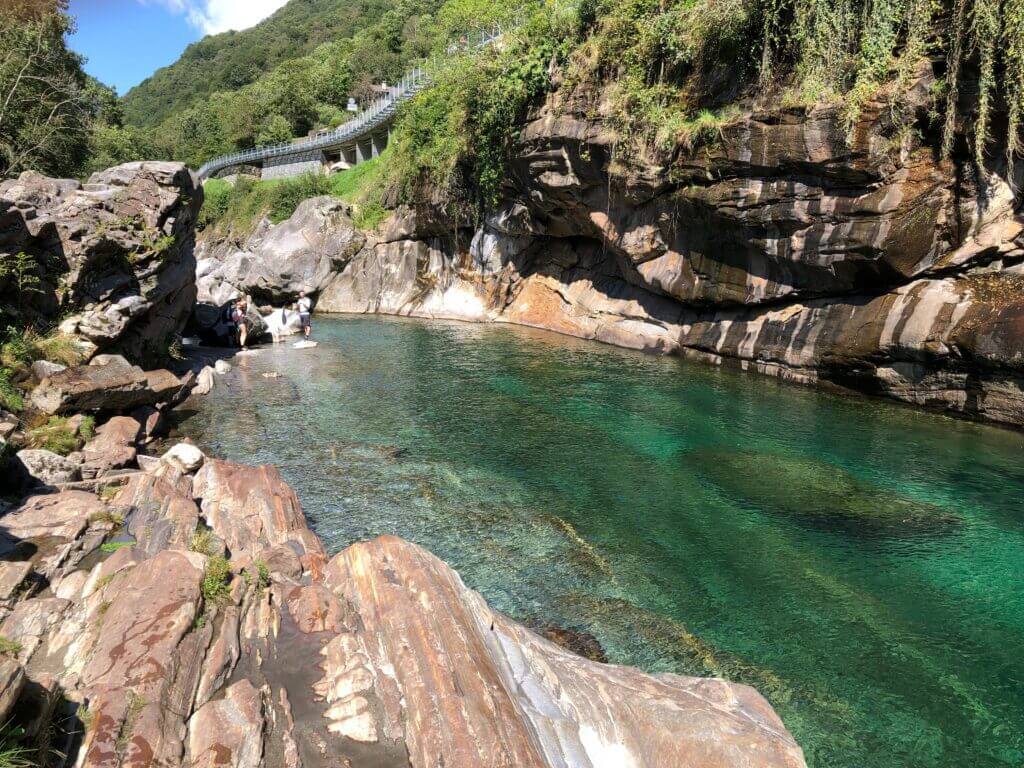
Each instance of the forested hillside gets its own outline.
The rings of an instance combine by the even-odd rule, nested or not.
[[[250,29],[209,36],[189,46],[177,62],[160,70],[124,95],[125,116],[132,125],[143,126],[157,125],[171,115],[218,91],[235,90],[251,83],[283,62],[305,55],[323,43],[349,37],[359,30],[375,22],[392,4],[386,0],[292,0],[276,13]]]

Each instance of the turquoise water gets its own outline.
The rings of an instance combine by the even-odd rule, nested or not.
[[[318,320],[318,349],[301,351],[283,345],[242,360],[181,430],[219,454],[242,461],[275,463],[296,489],[314,526],[332,551],[380,533],[395,533],[426,546],[451,564],[496,607],[522,620],[552,623],[594,634],[611,660],[652,670],[718,676],[753,684],[774,704],[815,768],[925,766],[989,768],[1024,765],[1024,472],[1021,435],[866,399],[845,398],[750,375],[620,350],[525,329],[371,318]]]

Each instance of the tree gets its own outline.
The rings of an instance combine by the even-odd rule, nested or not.
[[[4,0],[0,9],[0,176],[10,176],[30,168],[52,175],[73,175],[81,169],[87,158],[93,111],[96,106],[83,71],[81,58],[67,48],[64,36],[74,28],[67,12],[67,0]]]
[[[292,129],[288,120],[283,116],[279,114],[274,114],[269,118],[261,129],[256,138],[256,143],[260,145],[273,144],[290,141],[292,137]]]

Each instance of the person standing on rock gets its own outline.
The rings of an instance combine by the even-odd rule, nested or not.
[[[246,315],[246,311],[247,307],[245,299],[240,299],[236,304],[232,316],[232,320],[237,329],[239,345],[243,351],[248,351],[247,343],[248,323]]]
[[[299,313],[300,322],[305,338],[308,339],[311,333],[311,310],[312,304],[311,299],[307,297],[305,291],[300,291],[297,303],[297,309]]]

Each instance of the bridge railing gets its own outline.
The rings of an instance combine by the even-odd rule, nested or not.
[[[266,161],[274,158],[296,155],[339,146],[361,139],[391,118],[399,103],[412,97],[427,85],[437,64],[433,58],[416,63],[395,86],[352,119],[334,129],[322,132],[308,139],[261,146],[235,153],[218,157],[206,162],[197,173],[203,180],[211,174],[228,167]],[[456,43],[449,45],[448,53],[488,46],[502,35],[501,27],[495,27],[467,34]]]

